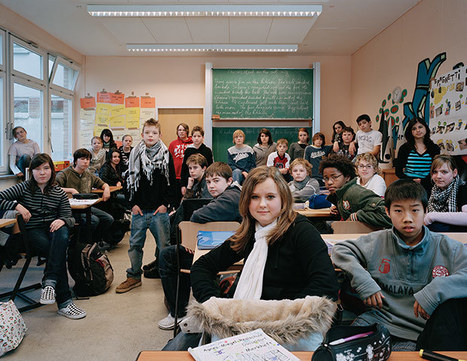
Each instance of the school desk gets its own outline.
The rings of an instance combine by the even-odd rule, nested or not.
[[[186,351],[141,351],[137,357],[136,361],[194,361],[193,357]],[[393,351],[389,359],[391,361],[423,361],[418,352],[403,352]],[[467,351],[456,351],[454,352],[439,352],[445,355],[459,359],[467,359]],[[313,352],[291,352],[302,361],[310,361],[312,356]]]
[[[91,207],[98,203],[102,201],[102,198],[94,199],[89,199],[83,200],[70,198],[69,200],[72,212],[79,213],[86,213],[86,231],[87,239],[90,240],[92,239],[91,214],[92,216]]]
[[[314,209],[306,208],[304,209],[295,209],[296,212],[308,218],[334,218],[335,216],[331,214],[330,208]]]
[[[110,190],[110,193],[121,190],[124,187],[120,186],[109,186]],[[105,191],[102,189],[92,189],[92,193],[102,194]]]
[[[329,243],[334,244],[342,241],[349,240],[354,240],[362,236],[367,235],[363,233],[351,233],[347,234],[341,233],[343,234],[323,234],[321,235],[323,239]],[[463,233],[454,233],[456,232],[448,233],[444,233],[443,231],[443,234],[453,239],[463,243],[467,245],[467,232]]]
[[[14,218],[12,219],[0,219],[0,229],[16,223],[16,219]]]

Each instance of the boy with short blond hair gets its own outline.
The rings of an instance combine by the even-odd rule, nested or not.
[[[241,221],[238,206],[240,199],[241,188],[237,183],[232,181],[232,170],[226,163],[220,162],[215,162],[207,168],[205,173],[206,181],[209,192],[214,199],[210,203],[195,211],[190,220],[191,222],[204,223],[218,221]],[[175,320],[175,297],[178,271],[177,267],[176,246],[172,246],[162,250],[160,256],[160,265],[159,270],[164,291],[170,312],[168,316],[158,322],[159,328],[166,330],[173,329]],[[191,287],[189,274],[182,274],[180,278],[178,305],[177,311],[178,323],[182,321],[186,313]],[[180,246],[179,253],[180,268],[190,269],[193,261],[193,251]]]
[[[351,285],[368,307],[367,311],[357,317],[354,325],[381,323],[390,331],[394,350],[403,351],[411,351],[422,348],[433,350],[465,350],[467,346],[467,332],[466,328],[467,306],[467,248],[462,244],[444,235],[432,232],[424,225],[424,218],[428,204],[426,191],[420,184],[408,179],[402,179],[391,184],[385,194],[385,208],[394,226],[390,229],[374,232],[352,241],[340,242],[333,247],[332,254],[333,263],[347,273],[351,280]]]
[[[255,153],[252,148],[248,144],[244,144],[245,138],[245,134],[242,130],[238,129],[233,133],[233,142],[235,145],[227,149],[228,159],[228,164],[232,170],[233,174],[232,173],[233,180],[237,182],[241,185],[246,177],[248,176],[248,172],[256,166],[255,157]]]
[[[205,158],[207,162],[207,167],[213,163],[213,157],[212,150],[204,144],[204,132],[203,128],[199,126],[195,126],[192,130],[192,139],[193,143],[187,146],[185,150],[182,168],[181,171],[181,190],[183,195],[185,194],[187,186],[189,176],[189,172],[188,168],[187,161],[190,156],[194,154],[202,154]]]
[[[170,222],[167,210],[175,201],[175,171],[172,157],[166,145],[161,141],[160,123],[151,118],[144,123],[142,133],[142,140],[130,153],[127,181],[127,189],[132,215],[129,255],[131,266],[127,270],[127,279],[116,288],[116,293],[123,293],[141,285],[143,249],[148,227],[154,237],[159,251],[169,245]]]
[[[302,158],[297,158],[290,164],[290,172],[292,176],[293,180],[288,184],[292,193],[295,202],[305,202],[314,194],[319,194],[320,188],[319,184],[317,180],[310,177],[311,175],[312,167],[310,163],[306,160]]]
[[[356,121],[360,129],[356,133],[355,141],[358,145],[357,155],[369,152],[378,158],[382,142],[382,136],[381,132],[372,129],[371,119],[368,114],[363,114],[358,117]]]

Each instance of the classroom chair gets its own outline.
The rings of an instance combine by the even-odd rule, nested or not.
[[[179,293],[180,273],[190,273],[190,269],[181,269],[179,261],[179,246],[181,245],[186,248],[192,250],[196,250],[198,231],[236,231],[240,224],[237,222],[232,221],[214,222],[210,222],[202,224],[189,221],[183,221],[178,224],[179,231],[177,235],[177,269],[179,270],[177,278],[175,310],[174,333],[175,338],[178,329],[177,325],[178,299]],[[231,270],[221,273],[234,273],[239,271],[238,269],[236,270]]]

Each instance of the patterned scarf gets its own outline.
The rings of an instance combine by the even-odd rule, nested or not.
[[[169,176],[169,151],[165,144],[160,140],[153,146],[149,148],[145,145],[143,140],[131,151],[128,163],[128,169],[126,173],[127,177],[127,188],[130,195],[130,200],[133,199],[135,193],[139,187],[141,176],[141,170],[152,185],[153,181],[153,173],[155,169],[160,169],[162,174],[166,177],[168,185],[170,185]]]
[[[428,204],[428,212],[457,212],[457,194],[459,186],[463,185],[465,183],[456,176],[446,189],[442,190],[436,184],[433,186],[431,195]]]
[[[277,220],[275,220],[271,223],[263,227],[258,223],[256,224],[255,241],[253,248],[246,261],[240,276],[238,284],[233,297],[235,299],[255,299],[259,300],[261,296],[263,288],[263,280],[265,265],[268,253],[268,237],[277,224]]]

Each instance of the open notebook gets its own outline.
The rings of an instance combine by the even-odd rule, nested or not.
[[[198,249],[203,250],[209,250],[215,248],[221,244],[235,233],[232,231],[198,231],[197,238],[197,245]]]

